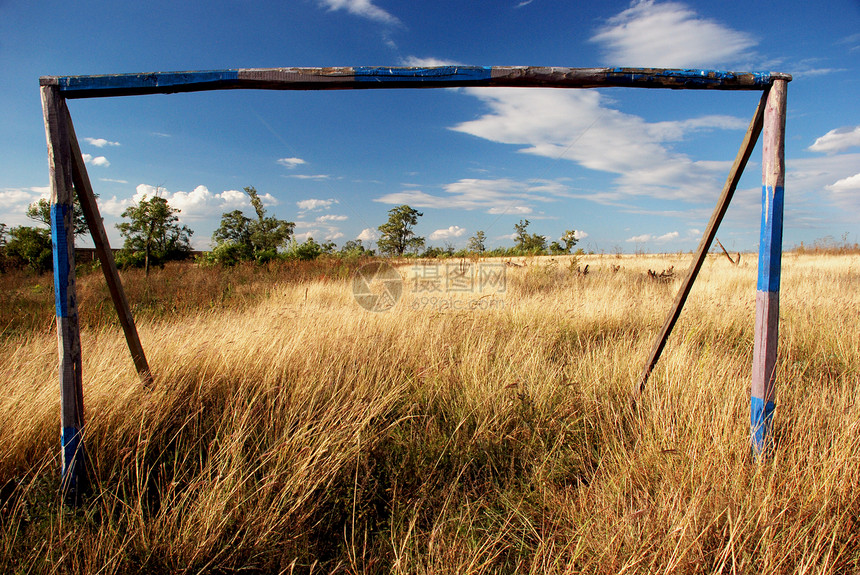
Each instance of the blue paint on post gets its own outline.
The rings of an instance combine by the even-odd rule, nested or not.
[[[784,200],[784,186],[773,187],[764,185],[762,191],[762,215],[757,290],[768,292],[778,292],[780,287]]]
[[[763,399],[758,397],[751,397],[751,430],[753,447],[757,456],[770,448],[767,444],[771,439],[772,418],[775,407],[773,400],[765,403]]]
[[[639,84],[647,84],[649,80],[660,81],[671,80],[677,83],[679,88],[693,89],[698,88],[714,88],[736,83],[746,85],[752,88],[763,89],[771,84],[772,80],[770,72],[749,72],[739,73],[728,71],[692,69],[665,69],[641,70],[626,68],[612,68],[607,71],[607,76],[620,83],[632,85]]]
[[[63,427],[61,431],[61,442],[63,459],[62,462],[61,475],[64,482],[68,481],[67,488],[73,491],[78,487],[77,482],[82,475],[79,471],[83,468],[84,462],[84,448],[82,440],[82,430],[72,427]]]
[[[59,90],[66,95],[73,96],[75,92],[95,92],[91,95],[100,95],[99,92],[110,93],[139,90],[143,88],[170,87],[179,88],[204,85],[213,87],[221,84],[228,85],[238,80],[238,70],[220,70],[218,71],[183,72],[176,72],[83,76],[70,76],[58,78]]]
[[[68,317],[68,280],[70,269],[70,264],[68,254],[68,231],[66,227],[67,216],[72,209],[71,205],[59,204],[52,204],[50,210],[50,217],[53,253],[56,317]]]
[[[461,66],[443,66],[439,67],[417,68],[375,67],[354,67],[356,81],[367,82],[443,82],[452,80],[481,82],[491,79],[493,67]]]

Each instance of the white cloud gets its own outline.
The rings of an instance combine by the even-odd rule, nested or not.
[[[34,222],[26,217],[26,210],[29,205],[41,199],[49,199],[51,191],[50,186],[44,187],[12,188],[0,188],[0,222],[4,223],[10,228],[15,226],[22,225],[32,226]]]
[[[670,68],[706,67],[712,66],[723,67],[730,63],[738,63],[757,42],[752,35],[731,29],[714,20],[703,18],[685,4],[676,2],[656,2],[652,0],[641,0],[631,3],[630,7],[608,20],[604,26],[597,30],[591,41],[603,45],[604,61],[612,65]]]
[[[850,191],[860,191],[860,173],[838,180],[834,184],[826,186],[827,189],[838,193]]]
[[[535,0],[524,0],[520,2],[515,6],[516,9],[524,7],[532,3]]]
[[[856,177],[860,163],[860,153],[829,154],[823,157],[786,159],[786,197],[790,199],[793,206],[804,205],[821,207],[827,203],[831,204],[839,211],[831,217],[854,223],[856,219],[856,214],[860,212],[860,193],[850,188]],[[758,199],[760,203],[760,189]],[[791,222],[787,218],[787,225]]]
[[[219,215],[225,211],[240,209],[247,209],[251,207],[250,200],[246,194],[237,190],[228,190],[215,194],[211,193],[206,186],[200,185],[189,192],[179,191],[172,193],[163,188],[140,183],[136,188],[135,194],[130,198],[119,198],[115,196],[104,199],[100,198],[98,202],[101,212],[118,217],[128,207],[139,202],[143,199],[157,195],[166,199],[172,207],[180,210],[179,217],[183,220],[201,219]],[[277,198],[267,193],[259,196],[265,206],[270,207],[278,204]]]
[[[590,235],[586,232],[581,230],[574,230],[574,238],[577,240],[582,240],[588,237]]]
[[[111,141],[101,138],[90,138],[88,137],[83,139],[89,144],[96,147],[101,148],[108,146],[120,146],[120,143]]]
[[[522,146],[520,152],[576,162],[589,169],[617,174],[615,193],[675,200],[697,201],[719,192],[730,162],[696,161],[686,155],[672,151],[665,143],[680,140],[688,133],[706,129],[743,129],[747,122],[728,116],[707,116],[671,122],[648,123],[642,118],[605,106],[602,93],[595,90],[494,89],[471,88],[463,92],[483,101],[490,110],[478,119],[458,124],[451,129],[495,142]]]
[[[306,232],[300,233],[295,233],[293,237],[296,241],[301,243],[315,236],[319,237],[320,230],[316,229],[311,229]]]
[[[676,230],[659,236],[655,236],[651,234],[644,234],[632,237],[627,239],[626,242],[631,243],[646,243],[650,242],[663,243],[676,239],[681,235]]]
[[[550,180],[537,180],[519,181],[505,178],[499,179],[481,179],[467,178],[442,186],[447,195],[432,195],[420,190],[409,189],[375,198],[373,201],[395,205],[408,204],[414,207],[425,208],[473,210],[479,209],[495,214],[518,214],[531,213],[532,209],[528,204],[535,202],[551,202],[568,195],[568,187],[559,182]]]
[[[317,174],[313,175],[299,174],[293,174],[285,177],[291,178],[307,180],[325,180],[330,179],[331,176],[326,174]]]
[[[511,206],[503,207],[494,207],[489,209],[487,213],[495,215],[520,215],[531,214],[533,211],[533,209],[527,206],[515,206]]]
[[[110,163],[105,156],[101,156],[93,157],[92,155],[84,153],[82,154],[82,158],[86,164],[90,164],[94,166],[105,167],[110,166]]]
[[[373,4],[372,0],[319,0],[320,5],[327,8],[331,11],[345,10],[351,14],[380,22],[390,24],[398,24],[401,22],[395,16]]]
[[[37,201],[44,196],[33,188],[27,188],[23,189],[17,188],[8,188],[0,190],[0,208],[5,209],[13,209],[19,206],[26,206],[33,202]]]
[[[323,239],[326,241],[333,241],[344,237],[343,233],[339,231],[331,231],[325,235]]]
[[[319,223],[324,223],[334,221],[344,221],[348,219],[348,216],[344,215],[327,214],[319,217],[315,221]]]
[[[376,241],[379,237],[378,231],[372,228],[364,228],[358,235],[355,239],[365,242],[371,242]]]
[[[443,240],[463,236],[467,230],[459,226],[454,225],[447,228],[436,230],[429,235],[429,240]]]
[[[296,202],[296,204],[301,211],[315,211],[329,208],[334,204],[340,203],[334,199],[329,199],[325,200],[321,199],[307,199]]]
[[[97,202],[101,215],[107,214],[116,217],[120,217],[123,211],[133,203],[131,199],[128,198],[124,199],[118,199],[116,195],[109,198],[98,198]]]
[[[306,164],[306,161],[300,158],[294,157],[288,158],[282,158],[277,160],[277,163],[290,169],[293,169],[300,165]]]
[[[841,151],[851,147],[860,146],[860,126],[845,127],[829,131],[825,135],[818,138],[815,141],[808,149],[812,151],[829,153],[833,153]]]
[[[633,243],[644,243],[652,240],[653,236],[650,234],[644,234],[642,235],[634,236],[626,240],[626,242]]]
[[[117,183],[124,184],[128,184],[127,180],[118,179],[106,178],[99,178],[100,181],[105,182]]]

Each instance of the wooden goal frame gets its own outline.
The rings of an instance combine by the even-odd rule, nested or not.
[[[361,67],[233,69],[229,70],[80,76],[46,76],[39,79],[48,151],[51,188],[51,219],[61,401],[62,490],[67,501],[76,500],[87,484],[84,445],[84,413],[72,219],[73,194],[77,194],[138,374],[145,385],[153,383],[151,374],[116,267],[66,103],[70,99],[237,89],[305,90],[478,87],[596,88],[609,87],[709,90],[757,90],[763,93],[691,266],[633,392],[638,397],[662,351],[705,258],[759,136],[763,131],[762,209],[751,391],[750,434],[753,453],[757,456],[770,450],[777,352],[784,193],[784,152],[787,84],[791,79],[789,74],[685,69],[437,66],[433,67]]]

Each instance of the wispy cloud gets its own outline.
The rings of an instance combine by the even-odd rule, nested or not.
[[[714,20],[703,18],[687,5],[677,2],[657,2],[653,0],[640,0],[632,3],[629,8],[610,18],[590,40],[601,45],[604,53],[604,61],[612,65],[631,66],[666,67],[723,66],[734,63],[745,57],[748,50],[758,44],[752,35],[732,29]]]
[[[298,166],[308,163],[303,159],[296,157],[291,157],[289,158],[282,158],[277,160],[277,163],[290,169],[294,169]]]
[[[285,177],[306,180],[317,180],[315,181],[327,180],[331,178],[331,176],[326,174],[304,175],[306,174],[292,174]]]
[[[549,180],[535,180],[521,181],[510,179],[463,179],[443,186],[445,195],[434,195],[415,189],[409,189],[389,194],[373,199],[377,202],[395,205],[406,204],[420,208],[475,210],[484,210],[492,214],[523,214],[532,212],[531,204],[538,202],[544,203],[556,201],[561,197],[566,197],[568,193],[567,186],[557,181]]]
[[[99,178],[99,181],[112,183],[127,184],[129,184],[127,180],[118,179],[106,178]]]
[[[385,10],[377,6],[370,0],[319,0],[320,5],[332,11],[344,10],[351,14],[379,22],[389,24],[400,24],[400,20],[396,17]]]
[[[832,215],[830,225],[837,221],[856,222],[856,214],[860,212],[860,190],[852,186],[858,181],[857,175],[860,164],[860,153],[845,153],[809,158],[789,158],[786,162],[786,192],[791,191],[792,206],[806,206],[807,211],[812,211],[812,205],[817,212],[823,205],[828,203],[838,210],[836,214]],[[786,225],[792,224],[787,215]]]
[[[333,205],[339,203],[337,199],[316,199],[312,198],[310,199],[303,200],[296,202],[296,204],[301,212],[328,209]]]
[[[338,221],[346,221],[348,218],[348,216],[344,215],[327,214],[316,218],[316,223],[322,223]]]
[[[631,243],[647,243],[651,242],[658,243],[664,243],[676,239],[680,236],[679,232],[675,231],[667,233],[658,236],[650,234],[637,235],[627,239],[626,242]]]
[[[514,8],[517,9],[522,8],[534,2],[534,0],[524,0],[516,4]]]
[[[429,239],[434,241],[443,240],[461,237],[466,234],[467,229],[454,225],[447,228],[436,230],[429,235]]]
[[[638,116],[627,114],[606,105],[600,92],[593,90],[570,91],[471,88],[463,92],[483,101],[490,110],[478,119],[456,125],[451,129],[495,142],[522,146],[519,152],[572,161],[592,170],[616,174],[614,197],[616,201],[626,196],[644,196],[692,202],[711,196],[720,189],[721,180],[731,163],[695,160],[668,147],[668,143],[682,140],[689,134],[704,130],[725,129],[740,130],[747,126],[747,121],[728,116],[705,116],[677,121],[650,123]],[[588,199],[602,200],[594,195]]]
[[[88,137],[83,139],[89,144],[95,147],[102,148],[108,146],[120,146],[119,142],[108,141],[108,140],[101,138],[92,138]]]
[[[817,139],[808,149],[815,152],[834,153],[839,152],[852,147],[860,146],[860,126],[854,126],[852,127],[845,127],[832,130]]]

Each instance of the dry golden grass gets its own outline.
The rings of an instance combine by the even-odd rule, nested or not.
[[[507,289],[492,310],[430,305],[410,290],[391,313],[367,313],[354,303],[347,277],[274,283],[263,274],[246,288],[269,293],[240,307],[193,307],[143,320],[138,328],[157,380],[153,390],[141,390],[119,330],[108,322],[83,322],[87,446],[93,482],[92,494],[78,510],[58,506],[58,406],[55,333],[39,330],[7,336],[0,344],[0,442],[5,447],[0,462],[0,571],[16,573],[226,573],[242,570],[264,573],[851,573],[860,568],[860,256],[784,256],[775,456],[758,464],[749,458],[749,377],[752,352],[756,267],[749,255],[737,268],[721,257],[708,260],[636,413],[627,400],[690,260],[682,257],[581,257],[575,265],[590,265],[589,275],[577,275],[567,259],[527,260],[524,267],[507,267]],[[647,278],[646,271],[674,267],[679,278],[664,284]]]

